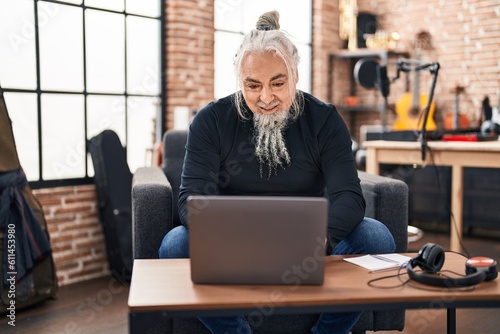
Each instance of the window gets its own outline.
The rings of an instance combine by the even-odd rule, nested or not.
[[[242,40],[244,34],[255,28],[255,24],[259,16],[266,11],[277,10],[280,14],[280,28],[290,34],[298,49],[301,59],[299,66],[299,79],[298,88],[307,92],[311,92],[312,38],[312,0],[296,1],[292,6],[288,0],[255,0],[251,1],[231,0],[215,0],[215,48],[214,52],[215,64],[215,97],[220,98],[232,93],[238,89],[233,66],[233,58]]]
[[[15,0],[0,0],[0,80],[13,128],[18,153],[23,167],[32,186],[36,187],[88,183],[93,175],[93,168],[85,148],[86,141],[106,129],[113,129],[127,148],[128,165],[132,171],[150,163],[151,150],[158,135],[157,124],[163,124],[161,101],[162,36],[163,22],[162,14],[163,0],[75,0],[69,1]]]

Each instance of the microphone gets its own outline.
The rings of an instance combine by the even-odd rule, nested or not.
[[[482,111],[483,117],[485,121],[492,120],[492,108],[490,104],[490,101],[488,96],[487,96],[483,99],[482,104]]]
[[[390,92],[390,82],[387,73],[387,66],[382,66],[378,64],[377,65],[377,85],[383,97],[388,97],[388,96]]]

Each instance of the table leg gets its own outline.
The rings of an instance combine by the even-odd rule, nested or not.
[[[454,165],[452,168],[451,200],[450,234],[450,250],[461,253],[462,251],[461,241],[463,233],[463,167]]]
[[[454,308],[447,308],[447,333],[450,334],[456,334],[456,309]]]
[[[379,175],[380,171],[379,169],[379,165],[377,155],[377,150],[373,148],[369,148],[367,149],[366,158],[366,172],[372,174]]]

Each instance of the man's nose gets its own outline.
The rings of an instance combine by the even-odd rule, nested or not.
[[[261,94],[260,98],[263,103],[267,104],[271,103],[274,99],[274,95],[269,87],[264,87],[261,92]]]

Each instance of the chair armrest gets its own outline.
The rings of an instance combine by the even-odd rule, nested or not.
[[[408,208],[409,190],[407,184],[400,180],[394,179],[388,177],[370,174],[358,170],[358,175],[361,181],[361,186],[366,202],[366,208],[365,215],[378,220],[385,224],[393,235],[396,245],[396,252],[406,252],[408,247],[408,234],[407,230],[408,224]]]
[[[133,251],[134,259],[139,259],[158,258],[158,250],[162,240],[166,233],[172,229],[173,223],[172,209],[173,201],[172,188],[161,168],[157,167],[143,167],[138,169],[134,174],[132,182],[132,215]]]

